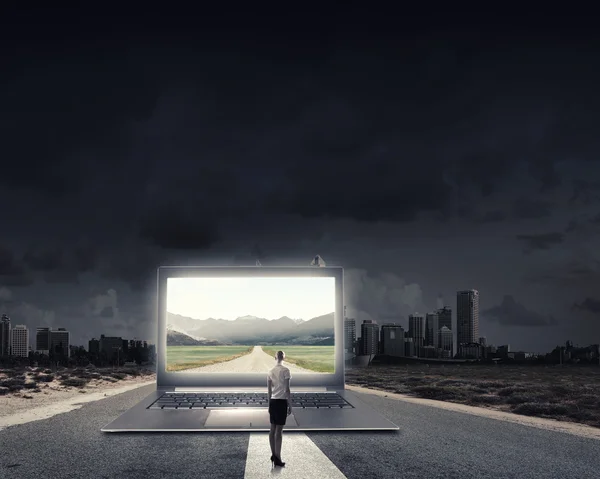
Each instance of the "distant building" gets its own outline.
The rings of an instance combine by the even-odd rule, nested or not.
[[[471,344],[476,343],[479,337],[479,292],[476,290],[457,291],[457,344]]]
[[[501,357],[508,357],[508,353],[510,353],[511,352],[510,345],[501,345],[496,348],[496,354]]]
[[[361,354],[366,355],[373,355],[378,354],[379,332],[379,326],[371,320],[365,320],[361,325],[361,336],[360,340],[361,348]]]
[[[67,358],[70,357],[70,332],[63,328],[59,328],[56,330],[50,330],[51,340],[50,344],[51,350],[54,354],[62,355]]]
[[[11,333],[11,322],[9,317],[4,313],[0,319],[0,357],[7,357],[10,355]]]
[[[445,326],[450,330],[453,331],[452,324],[452,312],[451,308],[445,307],[437,310],[438,318],[438,324],[440,329]]]
[[[394,324],[384,324],[381,328],[381,353],[388,356],[403,357],[405,356],[405,334],[404,330],[400,325]]]
[[[414,339],[411,337],[405,337],[405,356],[408,357],[412,357],[416,356],[415,346]]]
[[[487,338],[484,336],[479,338],[479,343],[482,347],[486,347],[487,345]]]
[[[431,346],[427,345],[429,346],[424,346],[421,348],[420,355],[419,357],[423,358],[434,359],[437,357],[437,349],[433,346]]]
[[[356,340],[356,322],[354,318],[345,318],[344,323],[344,348],[346,352],[353,353],[354,351],[354,347]]]
[[[480,359],[482,356],[482,350],[481,346],[477,343],[464,343],[459,345],[459,353],[460,357],[470,359]]]
[[[419,357],[419,351],[425,344],[426,327],[425,326],[425,317],[421,314],[416,313],[409,315],[409,332],[408,330],[409,337],[413,338],[413,341],[415,349],[415,354]]]
[[[439,316],[437,312],[432,312],[426,314],[426,340],[425,342],[427,346],[433,346],[437,348],[439,343],[439,328],[440,330],[439,321]]]
[[[51,345],[51,328],[45,327],[36,327],[35,349],[37,353],[48,355],[50,351]]]
[[[100,342],[97,338],[92,338],[88,343],[88,348],[89,354],[94,356],[98,356],[100,352]]]
[[[11,355],[21,357],[28,357],[29,353],[29,331],[25,325],[16,325],[14,329],[12,329],[11,334]]]
[[[108,337],[102,334],[100,338],[99,345],[100,352],[106,354],[106,356],[109,360],[116,359],[119,354],[122,354],[123,348],[123,339],[120,337]],[[141,347],[141,341],[133,342],[133,347]],[[130,347],[131,349],[131,342]]]
[[[153,363],[155,363],[156,359],[156,348],[154,344],[149,344],[148,347],[148,360]]]
[[[453,358],[453,335],[451,330],[447,326],[443,326],[440,330],[439,335],[440,348],[442,349],[442,357],[448,357]]]

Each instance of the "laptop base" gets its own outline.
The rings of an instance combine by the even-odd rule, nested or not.
[[[251,409],[240,408],[236,409],[163,410],[152,410],[147,408],[164,393],[156,390],[132,408],[101,429],[102,432],[246,432],[270,431],[270,424],[268,410],[255,408]],[[294,408],[291,416],[287,416],[285,431],[397,431],[399,427],[362,402],[350,391],[335,391],[355,406],[349,409],[304,409]]]

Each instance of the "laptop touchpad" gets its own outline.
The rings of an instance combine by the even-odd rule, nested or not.
[[[217,410],[215,409],[210,411],[205,427],[232,427],[236,428],[245,427],[261,427],[270,428],[270,417],[267,409],[256,409],[252,410],[244,409]],[[298,426],[293,414],[286,418],[286,425],[291,426]]]

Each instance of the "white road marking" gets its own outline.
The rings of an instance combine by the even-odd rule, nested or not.
[[[77,409],[81,408],[85,403],[97,401],[125,392],[152,384],[156,384],[156,380],[139,383],[102,391],[85,395],[76,396],[60,402],[19,412],[11,415],[0,417],[0,431],[8,427],[45,419]]]
[[[282,475],[280,477],[304,479],[308,478],[329,479],[345,479],[346,477],[305,434],[296,432],[287,433],[284,428],[281,454],[282,461],[286,463],[285,467],[278,467],[272,468],[270,460],[271,452],[268,433],[250,433],[245,472],[245,479],[269,478],[274,475]]]

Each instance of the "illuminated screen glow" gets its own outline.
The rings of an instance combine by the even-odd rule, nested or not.
[[[335,372],[334,349],[335,279],[331,277],[245,277],[187,278],[168,278],[166,301],[167,349],[166,368],[167,372],[196,373],[267,373],[276,363],[274,358],[276,351],[283,350],[286,354],[285,364],[293,374],[322,373],[331,374]]]

